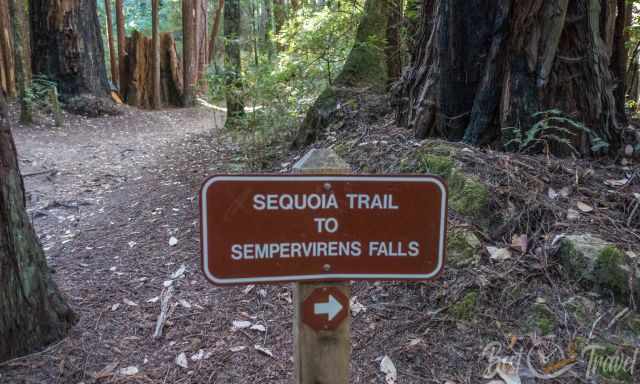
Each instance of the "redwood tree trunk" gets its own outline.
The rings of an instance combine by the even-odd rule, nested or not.
[[[16,85],[14,56],[11,35],[12,28],[10,19],[8,2],[2,1],[0,4],[0,46],[2,51],[3,65],[5,74],[6,88],[5,90],[10,98],[13,98],[17,96]]]
[[[227,107],[227,116],[226,125],[231,126],[235,125],[238,119],[244,115],[244,104],[242,96],[241,57],[240,47],[241,13],[240,0],[226,0],[224,8],[224,26],[225,48],[225,84],[226,86],[225,95]]]
[[[215,46],[218,35],[219,28],[222,12],[224,8],[224,0],[218,0],[218,6],[216,9],[210,36],[208,51],[208,62],[213,63],[215,59]]]
[[[21,108],[21,113],[20,118],[21,122],[28,124],[32,122],[32,109],[31,104],[28,100],[27,92],[30,86],[32,70],[29,54],[29,30],[28,25],[29,25],[24,7],[24,2],[20,0],[9,0],[9,6],[13,35],[13,46],[16,84],[20,98]]]
[[[118,51],[119,75],[120,93],[124,96],[123,84],[128,84],[128,79],[126,79],[126,66],[125,62],[126,58],[126,36],[124,24],[125,20],[123,8],[123,0],[115,0],[116,14],[117,35],[118,47]]]
[[[34,74],[41,74],[57,82],[61,94],[66,97],[84,94],[91,94],[97,96],[108,96],[109,89],[104,61],[104,51],[97,12],[97,5],[95,0],[62,0],[53,2],[48,0],[30,0],[30,14],[32,30],[32,68]]]
[[[194,104],[195,80],[196,69],[195,50],[195,24],[194,5],[192,0],[182,0],[183,41],[183,68],[184,72],[183,81],[184,85],[183,98],[183,103],[186,108]]]
[[[26,212],[24,188],[17,161],[16,149],[11,133],[7,116],[7,107],[4,95],[0,91],[0,341],[0,362],[39,349],[48,344],[64,337],[75,320],[75,316],[64,300],[50,276],[44,253]]]
[[[111,78],[114,85],[117,85],[119,82],[119,70],[118,63],[117,54],[114,42],[113,29],[112,17],[111,8],[111,0],[105,0],[105,9],[107,25],[107,32],[109,52],[111,68]]]
[[[195,50],[196,69],[195,78],[195,83],[202,86],[201,90],[206,90],[206,70],[208,58],[208,40],[207,25],[208,1],[204,0],[194,0],[194,5],[196,13],[195,20],[195,37],[196,43]]]
[[[492,143],[502,146],[510,141],[518,131],[524,134],[539,118],[537,112],[559,109],[572,118],[585,124],[589,132],[569,127],[575,135],[564,137],[583,154],[590,154],[594,144],[603,139],[609,145],[603,149],[614,154],[624,141],[630,140],[635,135],[621,124],[616,112],[619,107],[613,93],[615,82],[610,70],[609,51],[606,46],[607,32],[602,17],[607,5],[607,0],[560,0],[540,1],[518,0],[423,0],[420,24],[411,64],[395,94],[399,122],[415,130],[418,137],[436,136],[476,144]],[[568,146],[551,142],[552,151],[562,154],[569,152]]]
[[[616,100],[616,109],[618,113],[618,119],[620,119],[621,123],[626,124],[627,119],[625,113],[626,89],[627,57],[628,56],[626,44],[628,35],[625,32],[627,21],[626,13],[627,11],[626,0],[617,0],[617,15],[615,21],[612,56],[611,57],[611,69],[615,82],[614,96]]]
[[[152,0],[152,80],[153,108],[157,109],[161,108],[161,90],[160,49],[159,26],[159,0]]]

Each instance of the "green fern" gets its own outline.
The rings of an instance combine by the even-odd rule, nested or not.
[[[551,109],[534,113],[531,116],[538,119],[529,129],[523,130],[517,127],[507,127],[503,128],[504,135],[511,138],[504,145],[508,148],[514,148],[516,152],[523,152],[530,151],[536,146],[542,144],[546,149],[551,143],[555,143],[563,145],[570,149],[574,154],[580,154],[569,138],[577,136],[576,131],[584,132],[588,136],[591,143],[591,151],[598,152],[605,150],[609,147],[609,143],[583,124],[582,122],[577,121],[566,115],[561,110],[555,109]]]

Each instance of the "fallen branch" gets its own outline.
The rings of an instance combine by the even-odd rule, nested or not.
[[[163,328],[166,321],[168,317],[169,305],[170,300],[173,295],[174,287],[170,286],[162,291],[161,296],[161,311],[158,317],[153,338],[157,338],[162,336]]]
[[[28,173],[22,174],[23,177],[27,177],[45,174],[53,174],[57,172],[58,171],[54,169],[52,170],[46,170]]]

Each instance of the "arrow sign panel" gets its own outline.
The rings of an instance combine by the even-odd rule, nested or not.
[[[302,315],[303,322],[315,330],[335,330],[342,322],[347,317],[349,309],[349,299],[338,288],[330,286],[315,289],[303,302]]]
[[[314,315],[322,315],[326,314],[328,316],[328,320],[332,321],[344,307],[331,295],[329,295],[329,301],[326,303],[314,303]]]

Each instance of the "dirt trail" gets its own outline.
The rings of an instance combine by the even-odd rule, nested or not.
[[[130,111],[125,116],[95,119],[72,118],[64,128],[38,127],[16,127],[14,131],[29,198],[29,208],[57,281],[81,319],[68,338],[40,353],[0,366],[0,383],[29,383],[230,382],[287,382],[290,330],[290,315],[278,308],[277,315],[264,316],[264,311],[276,309],[267,301],[282,300],[285,305],[292,297],[288,287],[257,288],[245,293],[214,288],[205,281],[198,268],[197,189],[207,173],[242,170],[245,158],[237,146],[218,134],[223,115],[203,108],[157,112]],[[160,307],[159,296],[168,284],[175,288],[163,337],[152,339]],[[263,324],[267,332],[248,330],[232,332],[231,323],[237,319]],[[273,358],[254,348],[257,344],[273,351]],[[187,368],[175,364],[181,353],[185,353]],[[179,241],[175,246],[168,245],[172,237]]]

